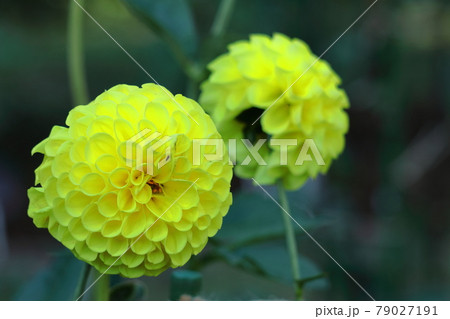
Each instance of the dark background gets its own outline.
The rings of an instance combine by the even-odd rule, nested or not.
[[[302,225],[311,225],[311,233],[340,264],[377,300],[450,300],[450,124],[450,2],[434,0],[380,1],[323,56],[341,77],[350,100],[350,127],[345,151],[333,164],[327,176],[308,183],[300,190],[290,194],[294,214]],[[0,299],[69,299],[81,265],[68,256],[61,257],[62,246],[43,229],[36,229],[26,213],[28,202],[26,190],[34,184],[34,170],[42,159],[38,156],[30,157],[31,148],[47,136],[53,125],[63,125],[67,113],[72,107],[66,63],[66,47],[67,1],[35,0],[2,0],[0,10]],[[199,257],[194,257],[189,266],[200,270],[203,275],[202,298],[214,300],[293,299],[293,291],[290,284],[290,266],[284,250],[284,241],[278,231],[281,226],[281,216],[275,204],[248,182],[236,181],[234,188],[235,203],[224,221],[223,230]],[[370,5],[371,1],[327,0],[237,0],[223,43],[248,38],[248,34],[281,32],[305,40],[318,56]],[[175,93],[186,93],[186,78],[167,46],[119,0],[88,0],[87,9],[112,36],[160,83]],[[85,22],[85,48],[87,79],[91,99],[115,84],[123,83],[139,85],[151,81],[87,16]],[[299,233],[298,240],[304,274],[324,273],[325,277],[306,286],[305,298],[324,300],[369,299],[346,274],[307,237]],[[209,43],[208,33],[219,1],[193,0],[190,3],[200,43]],[[207,260],[211,252],[227,247],[243,235],[274,233],[273,238],[232,251],[234,255]],[[146,299],[168,300],[170,270],[156,278],[143,278],[143,284],[150,288]],[[197,50],[196,58],[206,56],[202,50],[212,50],[205,45]],[[225,52],[220,42],[213,50]]]

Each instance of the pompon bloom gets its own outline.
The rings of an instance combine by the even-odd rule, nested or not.
[[[229,52],[217,58],[208,65],[211,75],[201,86],[200,104],[211,114],[219,130],[225,139],[234,138],[238,139],[247,138],[253,143],[259,138],[280,139],[297,140],[297,146],[287,146],[287,164],[280,160],[280,146],[266,143],[258,150],[268,165],[258,165],[254,160],[247,165],[242,165],[242,161],[248,154],[245,147],[238,142],[236,173],[239,177],[249,178],[254,177],[260,184],[272,184],[281,179],[285,187],[292,190],[298,188],[310,177],[326,172],[331,162],[342,152],[345,142],[344,136],[348,129],[348,118],[344,109],[350,105],[344,91],[338,87],[340,79],[326,61],[319,60],[312,66],[317,58],[303,41],[289,38],[281,34],[274,34],[273,38],[263,35],[250,35],[250,41],[239,41],[229,45]],[[317,161],[310,155],[313,160],[297,161],[303,147],[308,140],[312,140],[324,162]],[[251,124],[262,114],[261,120]],[[280,97],[292,84],[292,86],[280,99]]]
[[[168,268],[181,266],[204,248],[209,237],[216,234],[231,203],[230,183],[232,171],[227,154],[221,161],[207,161],[201,157],[198,165],[194,165],[192,147],[194,139],[209,138],[221,138],[210,118],[196,102],[180,95],[174,96],[161,86],[146,83],[142,88],[126,85],[118,85],[103,93],[87,105],[80,105],[71,110],[66,121],[68,127],[54,126],[49,137],[37,145],[31,152],[44,154],[43,162],[36,170],[36,186],[28,190],[29,203],[28,213],[37,227],[48,228],[50,234],[72,251],[76,257],[92,265],[102,273],[112,266],[106,273],[122,275],[126,277],[155,276]],[[142,152],[128,152],[127,145],[131,138],[133,147],[142,147]],[[148,149],[154,149],[153,161],[149,159]]]

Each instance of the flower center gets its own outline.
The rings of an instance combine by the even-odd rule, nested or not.
[[[151,187],[153,195],[154,194],[162,194],[163,190],[162,189],[162,185],[158,184],[159,183],[152,181],[154,180],[150,180],[146,183]]]

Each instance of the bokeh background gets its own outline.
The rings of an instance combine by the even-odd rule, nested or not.
[[[328,175],[309,182],[300,190],[289,194],[294,215],[346,270],[378,300],[450,300],[450,2],[442,0],[401,0],[378,2],[324,57],[341,77],[350,99],[350,127],[345,151],[332,166]],[[0,300],[61,300],[70,299],[82,265],[43,229],[36,229],[26,213],[28,203],[26,190],[34,184],[34,170],[42,159],[38,156],[30,157],[31,148],[47,136],[53,124],[63,125],[67,112],[73,107],[67,74],[67,10],[69,1],[33,0],[2,0],[0,6]],[[294,295],[290,280],[290,267],[284,245],[280,212],[276,205],[251,183],[235,179],[233,186],[235,202],[224,222],[223,229],[198,257],[194,257],[185,268],[196,269],[204,276],[200,296],[209,300],[293,299]],[[204,62],[225,50],[225,44],[238,39],[246,39],[250,33],[282,33],[305,40],[316,54],[320,55],[369,5],[372,1],[282,0],[237,0],[225,35],[218,41],[210,36],[209,30],[219,3],[211,0],[191,0],[186,7],[174,6],[164,13],[173,27],[183,32],[182,10],[188,9],[195,24],[195,38],[186,39],[195,59]],[[119,0],[89,0],[86,8],[123,47],[127,49],[158,82],[174,92],[187,94],[187,79],[166,43]],[[86,69],[90,98],[119,83],[139,85],[151,81],[87,16],[84,22]],[[305,286],[305,298],[311,300],[368,300],[366,296],[329,257],[299,230],[298,235],[300,259],[303,275],[320,277]],[[138,283],[148,291],[137,299],[164,300],[169,299],[171,270],[156,278],[142,278]],[[113,277],[113,282],[124,281]]]

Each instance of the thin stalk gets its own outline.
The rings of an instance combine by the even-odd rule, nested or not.
[[[74,300],[77,300],[84,292],[85,291],[90,272],[91,268],[92,268],[89,264],[85,263],[84,263],[83,267],[74,295]]]
[[[99,279],[94,287],[95,291],[94,290],[95,300],[100,301],[105,301],[109,300],[110,288],[110,276],[106,274],[104,274]],[[99,276],[101,275],[99,272]]]
[[[211,28],[211,35],[217,37],[219,37],[223,35],[228,24],[232,13],[235,2],[235,0],[222,0],[217,11],[213,24]]]
[[[285,230],[285,234],[287,247],[290,259],[292,274],[294,281],[294,285],[296,293],[296,299],[301,301],[303,292],[301,278],[298,255],[296,238],[291,219],[287,214],[291,215],[291,213],[286,192],[282,184],[280,182],[278,185],[279,197],[281,205],[288,214],[282,211],[282,216],[284,224]]]
[[[68,59],[68,69],[71,92],[74,105],[86,104],[88,101],[88,97],[84,63],[83,46],[83,12],[74,1],[70,1],[68,17],[68,49],[67,53]],[[78,0],[78,2],[82,7],[86,0]]]

